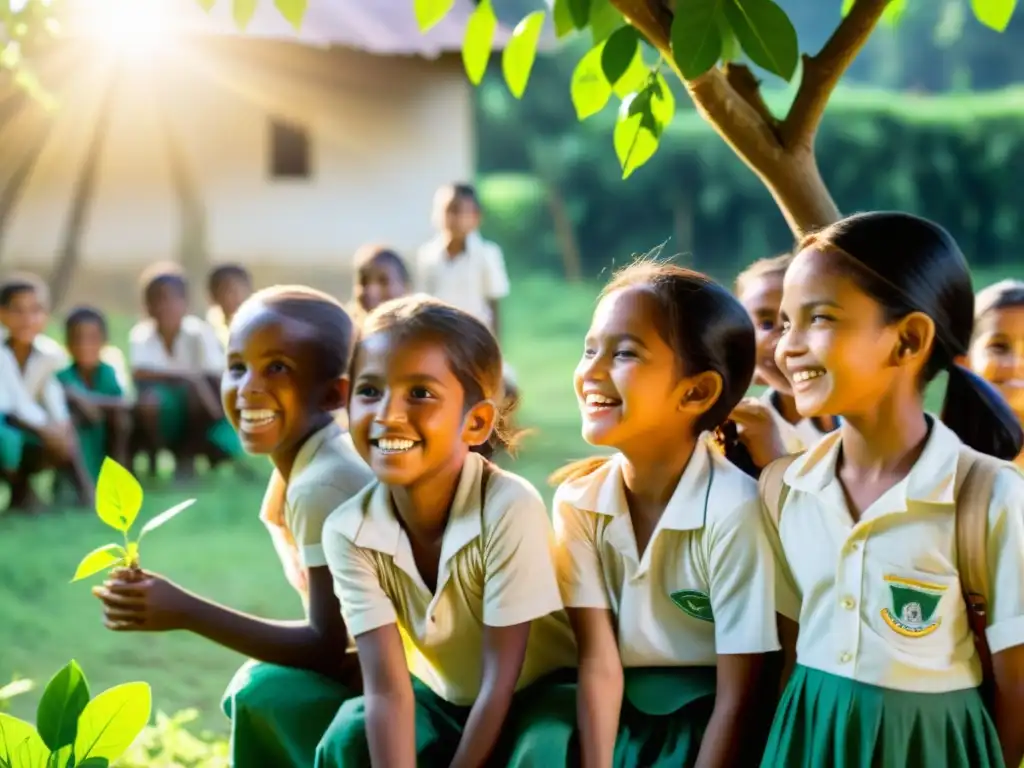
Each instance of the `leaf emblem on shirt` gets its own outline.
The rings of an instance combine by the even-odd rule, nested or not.
[[[937,607],[947,589],[945,585],[902,578],[891,574],[884,577],[890,593],[890,605],[881,610],[881,615],[886,624],[900,635],[913,638],[925,637],[935,631],[941,623],[941,617],[936,616]]]
[[[670,594],[670,598],[683,612],[692,617],[709,623],[714,621],[710,598],[708,594],[695,590],[682,590]]]

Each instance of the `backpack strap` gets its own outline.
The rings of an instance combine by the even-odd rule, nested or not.
[[[983,673],[982,692],[988,702],[992,680],[991,656],[986,635],[988,621],[987,610],[990,591],[987,551],[988,540],[988,513],[995,481],[1003,462],[963,446],[960,451],[954,484],[954,494],[956,502],[956,536],[957,566],[963,596]]]
[[[802,453],[786,455],[774,461],[767,465],[761,472],[758,479],[759,495],[777,530],[779,524],[782,510],[789,492],[789,486],[785,484],[784,479],[785,472],[789,467]]]

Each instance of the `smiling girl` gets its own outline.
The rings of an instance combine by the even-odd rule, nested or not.
[[[561,604],[550,548],[552,532],[543,500],[525,480],[497,468],[471,449],[484,444],[496,428],[501,432],[502,360],[497,341],[483,323],[459,309],[424,297],[409,297],[381,305],[365,322],[352,365],[353,394],[349,405],[353,442],[378,479],[330,517],[324,529],[324,546],[346,623],[357,644],[366,694],[343,705],[317,753],[317,766],[378,766],[382,768],[412,768],[417,765],[466,766],[558,764],[545,750],[543,694],[558,684],[552,673],[574,664],[574,644]]]
[[[782,476],[782,494],[772,493],[766,481],[764,502],[780,564],[777,601],[784,638],[799,624],[795,666],[780,704],[762,766],[766,768],[818,765],[896,768],[973,768],[1020,765],[1024,752],[1024,502],[1024,478],[1011,464],[965,451],[965,446],[1002,459],[1016,457],[1024,440],[1019,423],[998,393],[956,361],[966,354],[972,335],[974,297],[967,263],[949,233],[931,222],[903,213],[868,213],[849,217],[806,239],[786,273],[782,303],[783,335],[776,348],[776,363],[791,383],[798,410],[805,418],[837,413],[842,426],[790,463]],[[991,652],[994,694],[987,710],[979,690],[983,670],[962,588],[957,548],[957,474],[966,460],[991,466],[995,475],[987,515],[987,574],[991,590],[983,636]],[[949,373],[941,421],[924,413],[923,389],[941,370]],[[785,464],[768,467],[766,479]]]
[[[347,653],[348,637],[321,544],[323,520],[373,478],[369,470],[344,440],[330,413],[345,404],[349,387],[346,372],[353,324],[340,305],[326,294],[303,287],[279,287],[257,292],[241,306],[232,321],[222,388],[223,410],[249,453],[269,456],[275,468],[260,515],[271,532],[289,578],[302,592],[307,617],[300,621],[275,621],[246,615],[196,595],[157,574],[144,572],[140,580],[117,577],[95,591],[104,604],[106,627],[116,631],[187,630],[259,661],[245,665],[230,684],[223,708],[232,720],[232,765],[306,768],[313,763],[315,748],[341,702],[358,692],[358,667],[353,655]]]
[[[779,649],[774,613],[774,564],[760,514],[756,482],[711,447],[707,434],[725,420],[750,384],[755,358],[754,330],[742,306],[724,289],[701,274],[668,264],[641,262],[620,272],[601,293],[574,377],[586,442],[617,451],[610,457],[580,462],[561,471],[554,503],[559,579],[579,650],[578,727],[583,766],[604,767],[751,765],[759,759],[775,699],[765,672],[766,655]]]

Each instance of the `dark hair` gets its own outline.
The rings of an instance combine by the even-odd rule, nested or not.
[[[34,293],[45,306],[49,304],[49,291],[44,281],[36,275],[28,273],[19,273],[11,276],[0,284],[0,308],[8,308],[16,297],[25,293]]]
[[[407,265],[398,253],[390,248],[377,244],[363,245],[356,252],[354,258],[354,264],[357,275],[361,275],[364,269],[370,265],[376,263],[386,264],[394,269],[404,284],[409,285],[411,278]]]
[[[227,263],[216,266],[209,272],[207,280],[207,289],[210,295],[214,295],[223,284],[231,280],[236,280],[251,284],[251,275],[245,267],[236,263]]]
[[[105,316],[101,311],[90,306],[80,306],[71,310],[68,314],[65,321],[65,338],[70,337],[72,331],[76,326],[89,323],[93,323],[99,327],[105,340],[108,336],[108,328]]]
[[[184,298],[188,296],[188,282],[180,266],[172,262],[160,262],[151,265],[144,270],[140,278],[140,285],[144,300],[149,301],[157,289],[166,285],[176,288]]]
[[[464,200],[472,203],[478,211],[481,207],[478,194],[473,185],[465,182],[454,182],[444,185],[441,189],[449,194],[456,200]]]
[[[978,292],[975,299],[975,320],[979,319],[987,313],[1004,309],[1024,307],[1024,281],[1015,279],[1006,279],[987,287]]]
[[[317,375],[324,380],[334,380],[347,374],[351,354],[353,330],[352,320],[341,304],[333,297],[321,291],[302,285],[279,285],[260,290],[248,297],[239,308],[236,318],[243,316],[245,308],[252,304],[260,304],[283,316],[300,322],[315,330]]]
[[[744,292],[752,281],[766,277],[784,276],[793,259],[793,253],[784,253],[777,256],[759,259],[751,264],[736,277],[734,285],[734,292],[738,296]]]
[[[723,439],[722,425],[749,388],[754,373],[756,357],[755,330],[746,310],[729,291],[703,274],[670,263],[644,258],[619,271],[601,292],[599,300],[619,290],[637,287],[649,291],[658,304],[658,332],[675,353],[681,378],[709,371],[717,372],[722,382],[722,390],[717,400],[694,424],[695,432],[714,431],[729,460],[738,458],[736,451],[741,446],[734,432],[731,439]],[[550,481],[557,483],[588,474],[606,461],[607,456],[574,463],[554,474]]]
[[[972,337],[974,318],[974,293],[967,261],[951,235],[936,223],[902,212],[873,212],[851,215],[804,239],[799,248],[842,253],[852,265],[851,275],[861,290],[882,306],[887,322],[895,322],[913,312],[921,312],[931,318],[935,327],[935,341],[922,371],[922,387],[944,369],[949,375],[941,419],[965,444],[984,453],[1009,460],[1018,456],[1024,443],[1024,432],[1017,418],[997,390],[957,361],[967,353]]]
[[[494,429],[488,441],[474,450],[487,456],[500,449],[512,451],[519,436],[509,428],[510,413],[518,403],[505,398],[503,359],[498,342],[487,326],[470,314],[446,303],[421,294],[417,294],[390,300],[381,304],[368,315],[362,326],[361,339],[383,332],[398,343],[409,340],[429,339],[442,345],[450,369],[463,388],[466,409],[488,399],[494,404],[498,414]]]

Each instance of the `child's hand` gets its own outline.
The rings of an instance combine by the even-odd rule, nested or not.
[[[94,587],[93,592],[103,604],[105,626],[114,631],[165,631],[185,628],[188,594],[172,582],[158,575],[143,571],[133,572],[126,569],[119,569],[100,587]]]
[[[780,433],[768,407],[756,399],[745,397],[728,417],[736,424],[738,437],[750,454],[751,459],[758,468],[762,469],[775,459],[785,456],[787,452]]]
[[[47,451],[60,461],[68,461],[73,454],[73,429],[70,425],[54,424],[49,424],[39,430],[38,434],[40,439]]]

